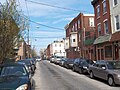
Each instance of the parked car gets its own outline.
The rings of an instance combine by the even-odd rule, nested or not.
[[[32,67],[35,72],[36,66],[36,60],[33,58],[29,58],[25,60],[30,60],[32,63]]]
[[[50,63],[54,63],[55,57],[53,56],[51,57],[50,58]]]
[[[72,70],[75,71],[82,73],[78,70],[81,70],[79,69],[79,65],[81,62],[81,58],[76,58],[78,59],[74,59],[76,60],[74,61]]]
[[[62,58],[59,64],[60,66],[64,67],[65,66],[65,62],[69,59],[66,58]]]
[[[80,74],[84,73],[88,73],[89,71],[88,72],[89,68],[89,65],[91,65],[95,63],[91,60],[83,58],[79,58],[75,60],[74,63],[73,67],[73,71],[76,71],[80,73]]]
[[[65,57],[59,56],[55,56],[54,61],[54,63],[58,65],[62,59],[63,58]]]
[[[33,75],[35,71],[33,67],[32,62],[33,61],[29,60],[23,59],[25,60],[18,60],[17,62],[22,64],[22,63],[26,65],[29,69],[29,70]]]
[[[42,60],[40,57],[36,57],[36,61],[38,62]]]
[[[90,78],[98,77],[99,78],[106,80],[110,86],[112,86],[116,84],[120,84],[120,61],[116,60],[100,60],[98,61],[94,64],[89,67]]]
[[[64,65],[65,67],[69,69],[73,68],[74,60],[76,59],[67,59],[67,60]]]
[[[6,63],[8,64],[4,64],[0,65],[0,90],[31,90],[32,86],[32,79],[31,75],[27,69],[27,66],[23,65],[24,64],[12,63]]]

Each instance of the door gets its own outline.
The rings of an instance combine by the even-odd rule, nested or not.
[[[119,58],[119,51],[118,44],[116,44],[115,47],[115,59],[118,60]]]
[[[101,64],[99,67],[99,78],[106,80],[107,78],[107,66],[105,64]],[[103,69],[103,67],[104,67],[104,68]]]
[[[104,60],[104,51],[105,50],[101,49],[101,60]]]
[[[97,55],[98,58],[96,59],[100,60],[100,49],[98,49],[97,51],[98,55],[97,53],[98,57]]]

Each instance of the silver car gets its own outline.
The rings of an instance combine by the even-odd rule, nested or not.
[[[89,68],[90,79],[91,78],[97,77],[102,79],[107,80],[108,84],[111,86],[116,85],[114,84],[119,84],[120,86],[120,61],[114,60],[101,60],[97,61],[93,66],[92,64]]]

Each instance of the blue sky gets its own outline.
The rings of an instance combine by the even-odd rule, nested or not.
[[[50,26],[64,29],[65,25],[70,22],[73,18],[77,16],[80,12],[67,10],[63,9],[55,8],[39,4],[32,3],[27,1],[28,12],[29,10],[29,15],[31,20],[36,22],[42,24]],[[65,37],[65,30],[57,30],[50,28],[44,27],[31,22],[30,23],[30,40],[32,47],[35,46],[35,48],[37,51],[38,53],[42,48],[46,48],[48,44],[52,43],[55,40],[57,40]],[[33,1],[43,3],[56,6],[75,9],[82,11],[81,12],[86,13],[93,13],[93,8],[91,4],[91,0],[30,0]],[[16,0],[20,2],[20,8],[22,8],[23,13],[28,16],[25,0]],[[84,11],[86,11],[86,12],[82,12]],[[4,1],[6,0],[1,0]]]

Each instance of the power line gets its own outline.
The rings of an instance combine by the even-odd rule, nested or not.
[[[60,38],[64,36],[60,36],[58,37],[29,37],[32,38]]]
[[[69,8],[58,6],[52,5],[44,3],[32,1],[31,0],[27,0],[25,1],[29,2],[42,5],[52,7],[61,9],[73,11],[80,12],[86,12],[91,13],[87,11],[83,11],[76,9]]]
[[[29,19],[30,22],[37,24],[41,26],[43,26],[49,28],[55,29],[58,30],[62,30],[63,31],[65,29],[54,27],[50,26],[38,23]]]

